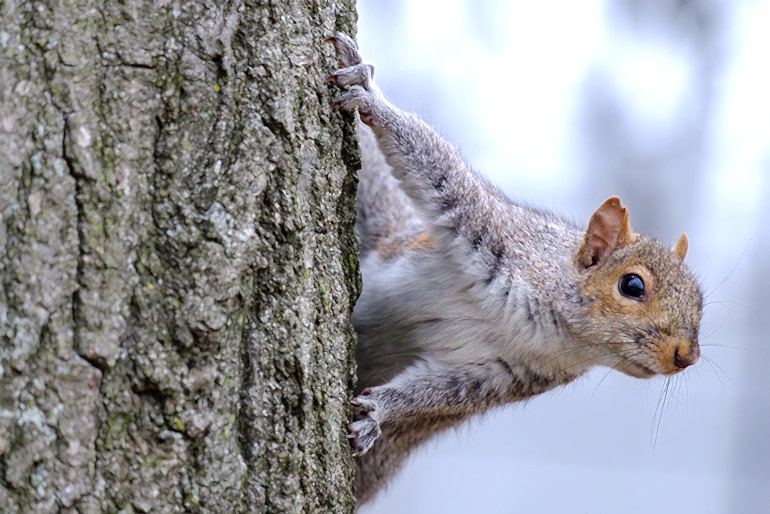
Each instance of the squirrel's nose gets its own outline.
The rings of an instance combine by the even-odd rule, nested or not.
[[[696,363],[699,357],[699,348],[697,344],[689,341],[681,341],[676,344],[673,355],[674,365],[679,369],[683,369],[691,365]]]

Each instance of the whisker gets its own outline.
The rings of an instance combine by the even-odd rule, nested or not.
[[[709,360],[705,358],[707,356],[703,355],[704,359],[704,363],[705,361],[710,366],[721,386],[724,392],[725,391],[726,393],[726,388],[721,378],[717,372],[716,368],[715,368],[710,360]]]
[[[704,296],[704,300],[710,296],[720,288],[734,272],[740,263],[746,252],[753,238],[751,238],[747,243],[735,265],[732,268],[728,274],[717,286]]]
[[[704,347],[737,350],[749,352],[758,352],[763,353],[768,351],[767,349],[757,348],[750,348],[736,347],[727,345],[715,344],[706,344],[708,345],[699,344],[700,347]]]
[[[633,354],[627,357],[626,357],[617,363],[617,364],[610,366],[611,369],[618,371],[620,371],[619,366],[626,362],[630,360],[641,352],[641,349],[640,351]]]
[[[667,381],[665,381],[660,390],[658,399],[656,404],[656,408],[654,412],[653,417],[651,421],[651,440],[654,446],[654,439],[653,435],[656,422],[657,418],[661,405],[662,400],[666,387]]]
[[[610,352],[587,359],[574,364],[563,369],[565,371],[573,367],[578,366],[587,362],[609,356],[618,355],[614,352]],[[615,365],[611,366],[614,369],[618,369],[617,366],[643,352],[641,349],[634,353],[627,356],[625,358]]]
[[[715,329],[705,336],[704,336],[699,339],[704,340],[711,336],[723,328],[730,316],[731,312],[731,309],[728,305],[727,309],[727,313],[720,325]]]
[[[708,362],[710,363],[722,372],[727,380],[728,380],[733,387],[736,387],[735,384],[729,376],[719,364],[711,358],[705,355],[703,355],[704,359]]]
[[[671,394],[674,399],[674,407],[681,407],[682,403],[679,403],[679,394],[682,390],[682,375],[681,374],[677,375],[674,375],[674,389]]]
[[[553,357],[534,370],[534,371],[538,371],[553,362],[572,353],[589,348],[595,348],[599,346],[597,345],[584,344],[586,345],[579,345],[575,347],[564,349],[547,354],[546,357]]]
[[[547,354],[546,357],[553,357],[548,360],[532,371],[536,372],[541,370],[550,364],[570,354],[584,349],[588,347],[588,345],[582,346],[570,348],[565,350],[561,350]]]
[[[705,385],[705,381],[703,379],[702,375],[701,375],[699,370],[698,367],[693,366],[692,369],[697,373],[702,384]]]
[[[610,368],[604,375],[599,382],[595,388],[589,399],[588,406],[589,410],[594,396],[598,390],[599,387],[603,382],[610,374],[613,370],[613,368]]]
[[[538,371],[549,364],[576,351],[587,349],[600,349],[605,346],[620,345],[636,345],[636,342],[604,342],[606,343],[586,344],[550,353],[546,355],[546,357],[553,356],[553,358],[547,361],[533,371]],[[611,353],[607,355],[613,354]]]
[[[749,311],[754,311],[754,309],[746,305],[739,302],[728,300],[714,300],[709,302],[708,302],[703,305],[703,309],[712,305],[717,305],[726,304],[735,305],[743,308]]]
[[[666,379],[659,398],[658,404],[655,411],[652,422],[655,427],[654,430],[653,449],[653,453],[655,452],[656,448],[659,431],[662,423],[662,419],[665,409],[666,400],[667,398],[671,380],[670,377]],[[657,426],[654,424],[657,416]]]

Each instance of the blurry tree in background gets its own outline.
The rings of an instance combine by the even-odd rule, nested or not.
[[[609,0],[610,27],[635,44],[620,45],[614,58],[630,63],[627,69],[622,61],[617,69],[596,69],[586,82],[583,107],[584,121],[582,136],[586,160],[586,175],[599,177],[599,181],[610,184],[631,207],[634,216],[635,228],[673,240],[679,235],[669,219],[690,219],[698,195],[682,194],[682,190],[691,190],[705,171],[708,160],[707,148],[714,111],[714,92],[722,61],[724,35],[729,24],[730,9],[726,3],[707,0]],[[679,84],[666,84],[658,106],[637,109],[633,98],[624,97],[619,88],[615,86],[612,74],[623,78],[624,71],[629,75],[625,80],[637,82],[631,87],[657,89],[656,82],[665,81],[672,75]],[[658,54],[653,66],[645,66],[651,54],[665,47],[672,65],[686,71],[676,74],[659,67],[664,60]],[[653,205],[664,206],[660,208],[640,208]]]
[[[353,335],[348,318],[359,286],[353,223],[356,155],[350,126],[328,108],[332,92],[322,79],[335,60],[323,38],[336,30],[354,33],[354,5],[352,0],[242,3],[87,1],[76,2],[11,1],[0,4],[0,436],[0,511],[5,513],[60,512],[351,512],[353,468],[344,429],[353,374]]]
[[[758,505],[770,512],[770,465],[767,460],[770,450],[770,372],[767,368],[767,358],[762,358],[768,351],[767,323],[770,318],[770,303],[767,298],[770,279],[770,199],[766,197],[761,211],[757,213],[760,228],[752,243],[755,247],[750,259],[742,265],[749,270],[746,274],[747,279],[740,286],[746,293],[744,300],[729,305],[734,315],[740,317],[743,330],[732,339],[728,339],[726,344],[749,349],[741,355],[745,372],[735,378],[741,393],[734,408],[732,419],[736,434],[731,455],[731,475],[734,479],[730,488],[729,505],[725,512],[753,512]],[[766,179],[770,186],[770,158],[766,165]],[[747,483],[755,486],[746,488]]]

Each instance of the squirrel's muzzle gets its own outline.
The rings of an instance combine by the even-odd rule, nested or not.
[[[700,349],[697,342],[681,339],[673,342],[670,352],[670,356],[666,355],[666,368],[670,369],[669,373],[674,373],[682,370],[694,364],[698,361],[700,354]]]

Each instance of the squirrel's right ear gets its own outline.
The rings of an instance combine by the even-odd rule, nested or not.
[[[598,263],[616,249],[634,242],[634,237],[629,222],[628,210],[621,205],[620,197],[614,196],[604,202],[593,214],[590,220],[581,246],[576,259],[578,266],[582,268],[588,268]]]
[[[671,251],[678,256],[680,260],[684,260],[688,249],[688,240],[687,236],[684,232],[678,239]]]

